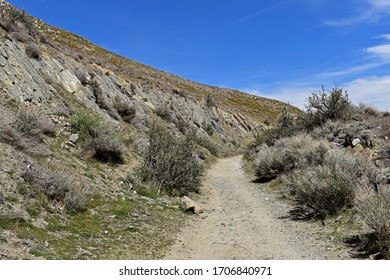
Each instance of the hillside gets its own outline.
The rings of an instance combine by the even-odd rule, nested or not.
[[[216,157],[240,154],[257,133],[273,123],[284,108],[294,113],[297,109],[281,102],[250,95],[238,91],[199,84],[127,59],[105,50],[78,36],[49,25],[4,2],[0,19],[0,132],[0,259],[32,259],[37,258],[60,259],[117,259],[156,258],[162,256],[165,249],[172,242],[187,214],[179,209],[179,199],[155,193],[154,188],[140,179],[139,168],[148,145],[148,131],[152,124],[160,123],[177,139],[185,138],[189,131],[195,131],[200,160],[206,165]],[[101,135],[86,145],[84,137],[87,133]],[[96,130],[84,131],[81,122],[86,122]]]

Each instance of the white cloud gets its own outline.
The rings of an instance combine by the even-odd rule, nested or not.
[[[371,54],[385,61],[390,62],[390,43],[386,43],[388,44],[377,45],[377,46],[370,47],[365,50],[367,52],[365,53]],[[390,38],[390,37],[388,38],[389,40]],[[388,34],[387,36],[389,36]]]
[[[324,23],[331,26],[350,26],[362,23],[368,22],[370,23],[379,21],[383,17],[390,15],[390,0],[365,0],[361,1],[361,5],[356,5],[356,2],[354,2],[354,6],[350,8],[355,8],[356,12],[353,16],[341,19],[331,20],[326,20]]]
[[[381,62],[374,62],[372,63],[368,63],[361,65],[348,68],[337,71],[332,71],[319,74],[318,77],[323,78],[330,78],[335,77],[346,76],[363,72],[364,71],[372,69],[383,65],[387,63]]]
[[[246,89],[242,90],[242,91],[255,95],[284,102],[288,103],[301,109],[304,109],[304,104],[306,103],[306,99],[311,93],[319,90],[318,88],[310,87],[289,87],[288,86],[272,91],[264,91],[256,89]]]
[[[361,102],[373,105],[382,110],[390,111],[390,76],[383,76],[379,77],[373,76],[375,77],[370,77],[360,78],[352,81],[342,86],[348,90],[349,96],[353,103],[357,104]]]
[[[347,76],[356,74],[382,66],[390,63],[390,43],[387,43],[369,47],[361,50],[362,55],[363,54],[362,58],[363,64],[354,66],[347,68],[335,71],[330,71],[322,73],[317,76],[320,78],[329,78]],[[390,42],[390,34],[383,34],[376,37],[377,38],[383,38]]]

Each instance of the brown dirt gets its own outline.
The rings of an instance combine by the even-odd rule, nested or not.
[[[325,226],[314,222],[300,222],[279,218],[287,215],[291,206],[257,184],[251,182],[249,177],[241,170],[241,156],[224,159],[220,159],[208,172],[201,195],[196,198],[203,206],[205,210],[203,214],[193,217],[182,230],[176,242],[165,257],[167,259],[280,259],[294,260],[315,259],[349,259],[350,257],[345,247],[330,240],[325,233]]]

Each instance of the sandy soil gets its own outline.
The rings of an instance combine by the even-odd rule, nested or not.
[[[249,178],[241,169],[241,157],[234,157],[225,159],[221,159],[208,171],[201,196],[196,198],[203,206],[205,212],[190,219],[179,235],[177,240],[165,257],[167,259],[190,259],[201,260],[224,259],[282,259],[293,260],[316,259],[350,259],[349,255],[345,248],[339,248],[322,233],[324,227],[317,223],[300,222],[279,218],[287,215],[288,211],[291,207],[268,192],[262,189],[261,185],[252,183]]]

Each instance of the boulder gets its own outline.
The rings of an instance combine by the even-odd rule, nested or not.
[[[185,211],[193,212],[194,214],[198,214],[203,213],[203,208],[190,198],[187,196],[183,196],[181,199],[181,204]]]

